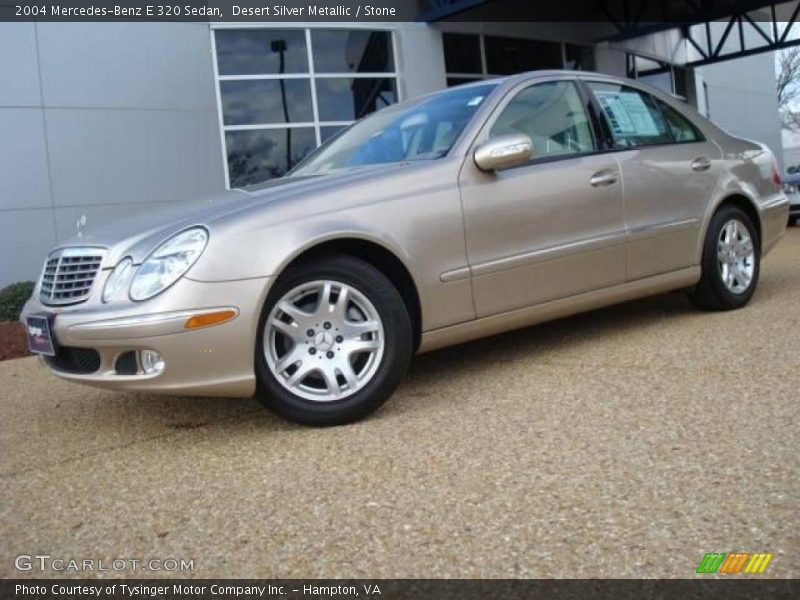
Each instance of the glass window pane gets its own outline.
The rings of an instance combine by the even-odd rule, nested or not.
[[[638,80],[657,89],[661,90],[668,93],[672,93],[672,79],[669,71],[662,72],[648,75],[642,75],[638,77]]]
[[[615,84],[588,82],[600,105],[605,125],[610,135],[612,144],[616,147],[626,148],[646,145],[668,143],[672,141],[661,114],[650,95],[628,87]]]
[[[482,70],[480,50],[480,43],[478,35],[444,33],[443,38],[444,53],[446,72],[451,73],[470,73],[481,74]]]
[[[323,143],[338,133],[347,126],[320,126],[321,142]]]
[[[241,75],[309,72],[305,34],[303,30],[248,29],[244,30],[224,29],[215,31],[218,69],[220,75]]]
[[[557,81],[530,86],[517,94],[506,106],[491,128],[490,137],[519,133],[527,135],[532,140],[534,151],[534,158],[589,152],[594,150],[593,139],[589,122],[580,97],[573,82]]]
[[[594,52],[592,47],[569,44],[565,44],[565,68],[574,70],[595,71]]]
[[[447,77],[446,81],[447,83],[447,87],[452,87],[457,85],[461,85],[467,83],[472,83],[481,80],[480,76],[476,78],[452,77]]]
[[[229,131],[225,133],[230,184],[232,188],[245,186],[281,176],[316,147],[314,128],[286,128],[279,129],[248,131]]]
[[[351,121],[362,117],[381,108],[397,102],[397,97],[394,78],[319,78],[315,80],[316,86],[320,121]]]
[[[632,57],[635,70],[635,77],[642,82],[669,93],[673,92],[671,65],[637,55],[631,55]]]
[[[702,135],[688,119],[670,106],[663,102],[656,99],[661,111],[665,118],[671,134],[675,142],[693,142],[702,139]]]
[[[273,124],[291,122],[313,122],[313,114],[310,83],[309,79],[282,79],[280,80],[240,80],[220,82],[223,117],[224,125]]]
[[[674,93],[684,98],[688,98],[688,78],[689,76],[687,68],[674,66],[673,68],[674,78]]]
[[[637,55],[633,56],[635,64],[635,69],[638,76],[647,75],[661,72],[668,69],[668,66],[658,61]]]
[[[562,69],[562,61],[561,47],[559,43],[501,37],[486,36],[484,41],[485,45],[487,68],[488,74],[504,75],[539,69]]]
[[[394,64],[390,32],[381,31],[313,30],[312,35],[312,43],[314,55],[314,64],[316,73],[353,73],[394,72]]]

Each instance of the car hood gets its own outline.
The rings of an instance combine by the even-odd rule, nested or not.
[[[58,246],[87,246],[108,248],[110,251],[103,267],[113,266],[124,256],[131,256],[137,264],[159,243],[177,232],[194,225],[205,225],[219,215],[227,213],[236,203],[248,198],[247,194],[237,190],[228,192],[214,195],[199,200],[174,202],[167,205],[139,207],[134,214],[110,222],[96,224],[92,222],[91,212],[79,222],[77,234]]]
[[[159,244],[179,231],[195,226],[203,226],[209,229],[211,237],[233,219],[245,219],[249,216],[241,213],[257,213],[260,221],[276,207],[312,201],[311,210],[322,212],[330,209],[330,203],[325,200],[335,194],[339,209],[347,200],[346,188],[352,185],[363,185],[366,180],[381,178],[392,172],[414,167],[411,162],[389,165],[380,165],[347,170],[325,175],[276,179],[254,187],[223,192],[194,201],[178,202],[155,208],[148,207],[123,219],[93,226],[90,214],[88,221],[80,227],[78,234],[59,246],[95,246],[109,249],[102,268],[111,268],[124,257],[130,256],[136,264],[142,262]]]

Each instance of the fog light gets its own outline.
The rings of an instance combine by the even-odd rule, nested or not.
[[[165,366],[165,361],[161,354],[155,351],[149,350],[142,350],[139,355],[140,363],[142,370],[147,374],[156,374],[162,372]]]

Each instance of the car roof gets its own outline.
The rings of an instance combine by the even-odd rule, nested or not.
[[[524,72],[488,80],[486,81],[496,81],[502,83],[514,84],[531,79],[557,77],[576,79],[582,79],[586,78],[593,79],[595,78],[629,83],[631,80],[623,77],[592,71],[584,71],[561,69],[562,70],[550,69],[545,70],[537,70]]]
[[[587,80],[596,80],[616,83],[639,89],[651,94],[673,105],[677,101],[681,101],[680,106],[682,110],[686,108],[685,99],[635,79],[593,71],[561,70],[550,69],[531,71],[480,81],[497,83],[501,87],[507,90],[521,83],[542,78],[563,78]]]

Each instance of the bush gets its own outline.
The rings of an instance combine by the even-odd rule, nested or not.
[[[34,282],[26,281],[12,284],[0,290],[0,321],[15,321],[19,319],[19,316],[26,301],[31,297],[35,285]]]

